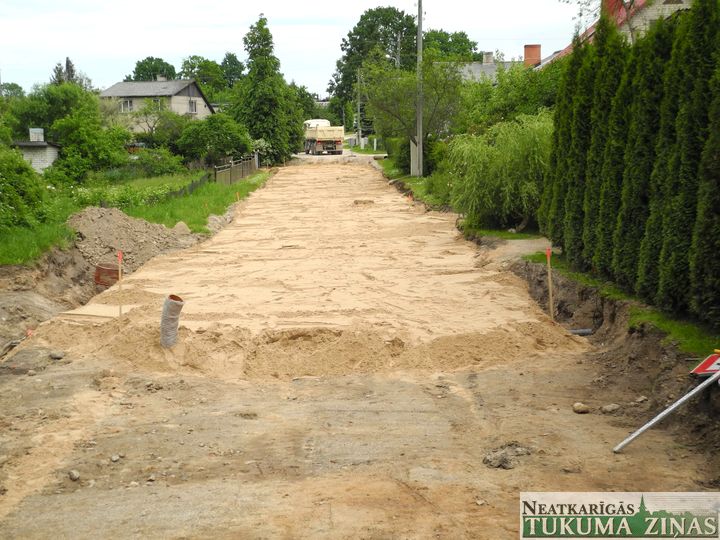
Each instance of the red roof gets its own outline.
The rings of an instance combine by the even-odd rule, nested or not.
[[[648,5],[648,0],[635,0],[634,4],[629,10],[625,8],[623,0],[602,0],[603,7],[610,16],[615,22],[618,27],[622,26],[627,20],[631,18]],[[592,41],[596,28],[597,20],[580,35],[580,42]],[[572,43],[556,55],[556,59],[562,57],[572,52],[573,47]]]

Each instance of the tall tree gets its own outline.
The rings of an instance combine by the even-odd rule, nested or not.
[[[223,72],[226,84],[228,88],[232,88],[236,82],[242,78],[245,67],[243,63],[239,60],[235,54],[227,51],[220,65]]]
[[[461,31],[450,33],[441,29],[437,30],[431,30],[424,33],[423,42],[424,49],[436,51],[438,57],[458,61],[470,61],[482,59],[482,53],[477,52],[477,42],[471,40],[466,33]]]
[[[680,102],[684,60],[683,47],[688,38],[689,21],[688,17],[681,17],[675,29],[670,62],[666,65],[663,77],[663,86],[659,130],[656,141],[656,155],[650,180],[649,197],[649,213],[641,243],[638,264],[638,275],[635,287],[637,293],[648,302],[655,302],[659,280],[659,262],[663,241],[663,224],[666,202],[672,195],[668,190],[668,178],[677,173],[673,158],[676,147],[676,119]]]
[[[164,77],[169,80],[175,79],[177,75],[175,67],[161,58],[149,56],[141,60],[137,61],[133,73],[125,77],[125,81],[156,81],[159,76]]]
[[[376,127],[385,135],[399,135],[416,143],[417,76],[413,71],[398,69],[382,58],[376,58],[376,61],[365,63],[362,72],[362,92],[368,104],[368,111],[375,119]],[[460,72],[455,64],[447,62],[437,62],[430,53],[424,60],[423,71],[424,112],[423,133],[424,138],[431,134],[439,138],[445,134],[460,106],[460,91],[462,82]]]
[[[717,68],[712,84],[712,102],[709,118],[709,137],[705,145],[699,172],[697,218],[694,228],[693,241],[690,253],[691,285],[691,303],[693,312],[702,320],[720,329],[720,269],[717,260],[720,249],[720,68]]]
[[[617,213],[616,226],[613,239],[613,274],[617,282],[627,290],[633,291],[637,280],[639,254],[642,237],[639,231],[644,231],[649,212],[649,184],[656,156],[655,150],[660,124],[660,106],[663,96],[663,72],[670,58],[675,22],[671,20],[659,20],[636,45],[638,65],[633,86],[633,96],[631,100],[628,141],[625,156],[620,209]]]
[[[243,40],[248,57],[248,74],[235,86],[236,90],[232,107],[232,114],[237,121],[246,126],[253,139],[262,139],[270,146],[264,159],[274,163],[286,161],[297,148],[302,138],[302,121],[293,95],[280,72],[280,62],[274,54],[274,42],[265,17],[261,15],[256,24],[252,25]]]
[[[25,97],[25,93],[22,87],[16,83],[11,82],[0,84],[0,97],[11,98],[21,98]]]
[[[394,7],[379,7],[365,11],[358,22],[341,42],[342,57],[337,61],[336,70],[328,87],[328,92],[338,97],[345,103],[354,100],[353,92],[357,79],[357,71],[373,49],[379,47],[385,56],[393,61],[397,67],[412,68],[416,61],[416,40],[417,28],[413,17]]]
[[[625,153],[628,133],[629,115],[629,108],[628,104],[632,102],[634,94],[634,81],[638,65],[637,51],[633,48],[629,53],[620,85],[612,102],[606,143],[603,154],[600,189],[595,250],[592,261],[592,266],[596,272],[607,277],[612,277],[612,268],[614,237],[621,197]]]
[[[677,120],[677,141],[674,159],[677,164],[677,176],[669,178],[668,193],[673,193],[664,216],[663,243],[660,259],[660,276],[657,300],[660,307],[675,312],[685,311],[689,306],[689,294],[687,283],[689,272],[689,253],[691,242],[691,233],[696,220],[697,200],[697,175],[704,142],[707,137],[709,84],[715,65],[715,56],[713,52],[717,51],[718,28],[720,24],[720,6],[717,0],[696,0],[689,16],[689,38],[685,46],[685,58],[681,100]]]
[[[580,269],[584,267],[582,234],[583,228],[583,207],[586,178],[587,153],[590,145],[593,97],[593,90],[598,59],[597,53],[594,47],[588,47],[578,74],[577,84],[573,102],[570,149],[568,157],[567,184],[567,193],[565,198],[563,250],[568,260],[573,267]]]
[[[214,93],[221,91],[225,88],[226,84],[224,72],[218,63],[198,55],[193,55],[183,59],[180,75],[185,78],[194,79],[211,100]]]
[[[604,157],[604,151],[608,137],[609,120],[612,104],[623,74],[627,49],[624,40],[605,13],[597,26],[594,44],[598,63],[594,88],[591,121],[591,137],[586,166],[586,181],[583,205],[583,229],[582,234],[583,248],[582,261],[587,268],[591,266],[596,247],[600,206],[600,195]]]
[[[554,114],[554,122],[553,143],[550,158],[550,172],[545,181],[539,215],[541,229],[551,240],[556,245],[562,245],[564,238],[564,228],[565,198],[569,181],[569,175],[573,172],[570,168],[569,157],[572,138],[573,101],[578,83],[578,76],[585,56],[587,52],[587,46],[583,46],[576,35],[573,41],[573,49],[558,92],[559,97]]]

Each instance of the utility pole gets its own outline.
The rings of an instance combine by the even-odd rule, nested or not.
[[[395,65],[396,69],[399,69],[401,65],[401,61],[400,57],[401,53],[402,33],[403,32],[399,30],[397,34],[397,43],[396,50]]]
[[[422,5],[422,0],[418,0],[418,19],[417,26],[418,30],[417,37],[417,97],[416,120],[416,128],[417,170],[419,178],[423,176],[423,113],[424,101],[423,97],[422,70],[422,62],[423,44],[422,21],[423,14]]]

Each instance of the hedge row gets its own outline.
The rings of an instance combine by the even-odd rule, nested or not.
[[[617,282],[622,287],[674,314],[691,314],[720,328],[720,125],[720,5],[718,0],[696,0],[692,8],[657,23],[630,47],[609,20],[601,19],[592,44],[576,43],[564,77],[555,114],[555,131],[550,162],[551,170],[544,187],[539,217],[542,230],[561,248],[575,269],[588,270]]]

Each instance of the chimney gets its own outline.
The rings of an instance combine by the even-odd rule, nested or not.
[[[156,77],[156,81],[159,82],[166,82],[167,80],[167,78],[165,76],[161,75],[157,75]]]
[[[483,52],[483,64],[490,64],[494,63],[494,57],[493,52]]]
[[[44,142],[44,128],[29,128],[29,138],[30,142]]]
[[[524,65],[527,67],[535,67],[541,63],[541,44],[526,44],[524,47]]]

